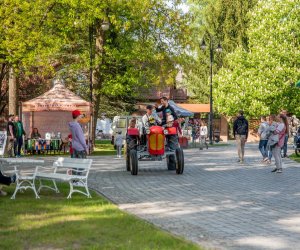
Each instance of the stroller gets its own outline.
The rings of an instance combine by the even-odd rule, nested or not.
[[[298,156],[300,156],[300,126],[297,131],[297,133],[294,133],[294,144],[295,154]]]

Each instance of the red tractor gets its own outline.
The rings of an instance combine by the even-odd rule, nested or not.
[[[182,174],[184,169],[184,156],[183,151],[178,145],[177,129],[174,127],[170,127],[166,128],[159,126],[153,126],[143,132],[145,132],[146,140],[141,143],[139,131],[137,128],[130,128],[127,130],[126,145],[126,167],[127,171],[131,171],[131,175],[138,175],[138,161],[161,161],[166,159],[168,168],[168,170],[175,170],[177,174]]]

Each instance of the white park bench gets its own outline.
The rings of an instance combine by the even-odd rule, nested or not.
[[[68,158],[59,157],[55,162],[54,160],[53,166],[49,167],[38,166],[36,172],[35,176],[36,180],[39,180],[40,184],[39,188],[37,192],[39,193],[42,188],[46,188],[51,189],[59,193],[56,183],[55,181],[68,182],[70,186],[70,190],[69,194],[67,198],[71,198],[72,194],[76,192],[80,193],[87,196],[89,198],[91,198],[88,187],[87,182],[88,177],[89,173],[92,163],[92,159]],[[43,180],[47,180],[52,182],[53,186],[50,186],[43,183]],[[85,191],[75,188],[79,186],[84,187]]]

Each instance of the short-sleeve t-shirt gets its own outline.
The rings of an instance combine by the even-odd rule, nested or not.
[[[10,132],[10,131],[9,127],[12,126],[12,131],[14,131],[14,123],[12,121],[8,121],[7,126],[7,135],[9,136],[13,136]]]

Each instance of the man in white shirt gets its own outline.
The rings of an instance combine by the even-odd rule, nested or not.
[[[142,118],[143,125],[145,129],[149,129],[150,126],[156,125],[160,123],[159,118],[158,119],[157,115],[153,114],[153,106],[151,105],[147,105],[146,109],[146,113]]]
[[[156,113],[154,115],[153,112],[153,106],[151,105],[147,105],[146,110],[146,114],[142,117],[142,121],[143,127],[141,137],[141,143],[144,145],[146,145],[146,130],[150,128],[152,126],[160,124],[161,122],[159,118]]]

